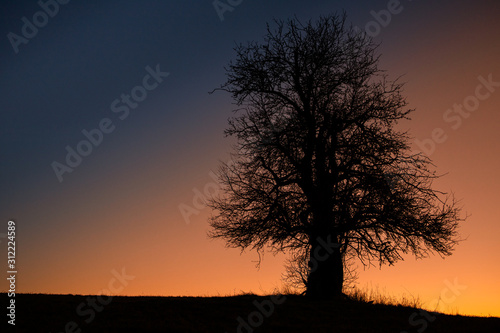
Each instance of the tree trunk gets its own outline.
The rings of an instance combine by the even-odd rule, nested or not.
[[[329,237],[327,241],[317,238],[319,239],[312,242],[309,266],[311,270],[308,277],[306,289],[306,295],[315,298],[327,298],[329,299],[341,297],[344,277],[343,274],[343,264],[342,255],[338,246],[332,246]]]

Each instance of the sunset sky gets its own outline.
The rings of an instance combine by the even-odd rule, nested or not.
[[[316,19],[319,15],[345,11],[353,25],[364,29],[380,43],[381,65],[393,79],[402,75],[409,107],[416,109],[410,121],[400,124],[414,136],[414,149],[429,154],[442,178],[435,182],[435,188],[455,194],[468,218],[460,230],[463,240],[452,256],[443,259],[437,256],[417,261],[411,256],[393,266],[359,268],[359,288],[377,289],[398,297],[404,294],[418,296],[426,307],[442,311],[462,314],[500,316],[500,178],[497,173],[500,168],[500,3],[496,0],[466,1],[454,0],[352,1],[244,0],[224,13],[218,13],[211,1],[73,1],[48,8],[52,15],[36,14],[42,10],[37,1],[8,1],[1,2],[0,85],[1,106],[0,131],[0,245],[4,270],[7,257],[7,222],[12,218],[17,224],[18,292],[94,294],[107,289],[116,271],[132,276],[121,289],[121,295],[230,295],[244,291],[265,295],[282,286],[283,255],[266,254],[259,271],[255,268],[258,253],[226,248],[224,242],[207,238],[209,209],[202,204],[203,192],[218,190],[210,174],[221,161],[228,161],[232,141],[222,135],[234,107],[227,93],[207,93],[225,81],[224,67],[234,56],[234,43],[262,39],[267,23],[276,18]],[[95,145],[78,144],[99,127],[109,133],[94,136]],[[68,149],[84,151],[81,161],[69,158],[74,167],[67,166]],[[35,31],[23,25],[36,19],[40,26]],[[54,165],[66,165],[66,172],[54,170]],[[8,289],[5,279],[0,288],[1,292]],[[391,17],[380,15],[392,9]],[[182,216],[187,206],[192,214]]]

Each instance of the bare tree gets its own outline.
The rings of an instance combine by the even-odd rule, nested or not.
[[[430,160],[424,155],[411,153],[408,134],[394,129],[398,121],[409,119],[406,100],[402,95],[402,85],[389,79],[378,67],[376,47],[370,39],[346,24],[346,18],[345,14],[322,17],[316,22],[302,23],[298,20],[276,21],[274,28],[269,26],[263,43],[253,42],[235,47],[236,59],[227,66],[227,81],[219,89],[230,93],[238,106],[235,117],[230,119],[226,135],[237,138],[232,164],[222,164],[219,173],[223,191],[209,202],[214,211],[209,236],[226,240],[228,246],[261,250],[268,246],[277,251],[288,251],[295,254],[295,264],[308,267],[304,281],[307,295],[318,297],[332,297],[341,295],[344,279],[344,264],[348,256],[356,256],[365,264],[376,262],[392,264],[401,259],[403,253],[413,253],[418,259],[432,252],[445,256],[450,254],[458,240],[457,228],[461,217],[455,201],[444,193],[432,189],[432,180],[437,177]]]

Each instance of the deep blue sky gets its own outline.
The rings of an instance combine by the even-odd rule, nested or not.
[[[49,163],[64,158],[66,145],[75,145],[81,138],[81,130],[94,128],[101,118],[112,115],[109,104],[124,92],[129,92],[146,75],[144,67],[159,64],[161,69],[171,74],[158,90],[152,92],[144,102],[105,142],[131,139],[137,132],[126,132],[128,126],[168,132],[182,132],[189,138],[201,119],[205,119],[207,111],[200,107],[185,108],[196,101],[208,100],[207,92],[221,83],[224,79],[222,68],[232,56],[232,47],[235,41],[247,41],[263,34],[265,22],[274,17],[285,18],[295,13],[300,17],[307,18],[331,6],[331,1],[312,1],[305,7],[298,1],[275,1],[270,3],[245,1],[232,12],[225,12],[224,23],[220,20],[210,1],[185,2],[173,1],[72,1],[59,7],[59,12],[25,44],[19,44],[19,53],[15,53],[6,36],[0,44],[1,64],[0,84],[3,103],[1,125],[2,151],[2,156],[10,162],[1,164],[1,188],[11,188],[10,194],[2,191],[2,203],[8,202],[8,198],[20,191],[26,199],[26,191],[53,174]],[[35,1],[3,1],[1,10],[2,14],[1,28],[4,36],[11,32],[21,36],[22,16],[32,21],[33,15],[41,9]],[[145,106],[159,100],[165,101],[162,107],[150,108]],[[220,97],[215,96],[210,99],[211,104]]]
[[[41,8],[35,0],[9,1],[0,2],[0,224],[13,217],[19,224],[19,236],[25,245],[18,250],[25,264],[24,291],[55,292],[91,292],[98,281],[106,281],[110,269],[125,264],[145,273],[129,293],[155,293],[146,286],[157,286],[167,278],[164,271],[154,271],[158,280],[149,281],[149,268],[133,261],[135,248],[145,248],[148,260],[170,262],[169,251],[190,243],[187,257],[181,261],[226,262],[230,268],[239,256],[222,259],[223,243],[207,242],[206,209],[188,226],[179,213],[179,204],[191,202],[194,188],[201,188],[210,180],[208,174],[230,150],[230,140],[224,139],[223,132],[233,108],[229,96],[223,93],[207,94],[225,80],[224,66],[234,57],[234,43],[262,39],[268,21],[296,16],[301,20],[315,19],[320,15],[346,10],[349,21],[362,27],[374,19],[370,12],[384,10],[392,0],[361,1],[333,0],[291,1],[244,0],[221,20],[210,1],[72,1],[59,7],[59,12],[15,53],[7,36],[11,32],[21,36],[24,16],[30,21]],[[409,126],[418,139],[425,140],[435,127],[445,127],[450,140],[438,146],[433,156],[443,172],[456,171],[445,185],[479,205],[468,210],[486,216],[476,223],[494,223],[488,217],[497,216],[491,203],[498,179],[498,150],[486,154],[480,149],[498,140],[498,92],[482,104],[480,110],[466,121],[460,131],[451,131],[441,117],[445,110],[474,91],[480,75],[492,74],[499,81],[500,43],[498,39],[500,8],[498,0],[470,1],[405,0],[400,2],[403,9],[375,38],[381,43],[382,65],[392,77],[405,75],[409,103],[419,111]],[[95,129],[104,117],[112,120],[115,130],[104,136],[102,143],[59,183],[51,165],[53,161],[64,163],[67,145],[74,148],[84,137],[81,131]],[[142,83],[146,66],[171,73],[123,121],[109,108],[113,101]],[[180,263],[172,289],[154,289],[163,294],[190,294],[211,293],[223,283],[213,275],[213,283],[192,285]],[[250,262],[250,269],[234,266],[235,272],[223,271],[228,280],[237,280],[239,272],[250,280],[254,271]],[[59,281],[53,272],[66,268],[74,280]],[[481,180],[470,181],[470,175],[477,172],[475,164],[481,166]],[[275,275],[264,273],[265,289],[271,285]],[[474,192],[475,186],[490,193],[484,198]],[[249,281],[241,287],[234,281],[234,288],[255,288]],[[79,290],[75,281],[90,281]],[[482,238],[476,245],[495,241]],[[103,260],[98,265],[92,261],[96,256]],[[98,276],[85,275],[93,268]],[[200,252],[208,255],[201,259],[195,255]],[[162,250],[147,250],[153,244]],[[209,257],[214,248],[218,257]],[[484,238],[492,235],[484,230]]]

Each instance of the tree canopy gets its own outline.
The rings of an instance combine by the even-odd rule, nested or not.
[[[422,153],[412,153],[409,133],[396,130],[398,122],[409,119],[410,110],[404,97],[401,83],[389,79],[385,71],[378,68],[377,47],[370,38],[347,24],[345,15],[334,14],[304,23],[295,18],[268,25],[264,41],[236,45],[236,59],[226,67],[227,80],[219,89],[230,93],[238,108],[225,133],[237,139],[232,163],[221,165],[219,172],[222,191],[209,201],[214,213],[210,220],[212,237],[224,239],[229,246],[260,251],[266,247],[291,253],[295,272],[301,274],[308,295],[329,297],[342,293],[346,260],[357,256],[365,265],[373,261],[392,264],[402,259],[402,254],[411,253],[420,259],[432,252],[445,256],[450,255],[458,240],[457,228],[461,220],[460,211],[453,198],[432,188],[432,181],[437,177],[431,160]]]

